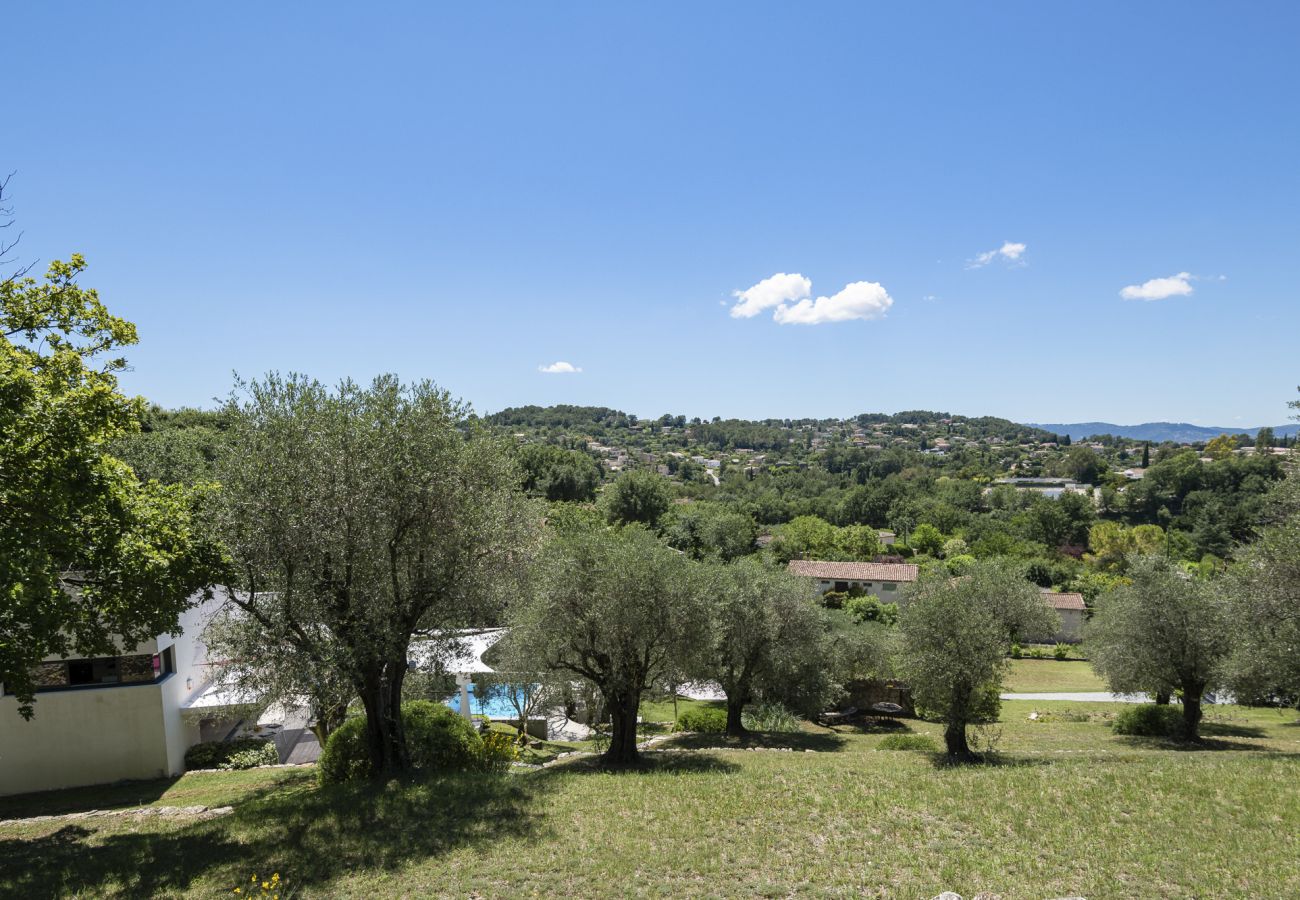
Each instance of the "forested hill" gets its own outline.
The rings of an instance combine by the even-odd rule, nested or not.
[[[1087,422],[1063,424],[1039,424],[1029,426],[1064,435],[1068,435],[1074,440],[1095,436],[1108,435],[1155,443],[1170,442],[1184,444],[1205,442],[1222,434],[1255,436],[1262,426],[1248,428],[1199,426],[1188,423],[1155,422],[1132,425],[1120,425],[1103,422]],[[1275,437],[1292,436],[1300,432],[1300,425],[1271,426]]]
[[[484,421],[495,426],[531,429],[571,429],[601,435],[616,429],[628,430],[689,428],[698,443],[719,448],[741,446],[772,450],[790,444],[790,430],[811,428],[842,427],[850,430],[873,431],[912,428],[937,436],[958,434],[971,439],[997,438],[1010,442],[1042,442],[1055,440],[1056,435],[1048,430],[995,417],[969,417],[943,412],[912,410],[893,414],[863,413],[847,419],[815,418],[746,420],[714,418],[709,420],[667,413],[656,418],[643,418],[612,408],[568,405],[544,406],[529,405],[509,408],[484,416]]]

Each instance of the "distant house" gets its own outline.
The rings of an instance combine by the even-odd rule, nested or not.
[[[820,593],[831,591],[845,592],[854,590],[873,595],[880,599],[895,602],[899,601],[898,590],[900,585],[915,582],[920,568],[914,564],[895,563],[840,562],[805,560],[794,560],[789,563],[789,571],[793,574],[813,579]]]
[[[1086,613],[1086,607],[1082,594],[1075,592],[1060,593],[1044,590],[1042,595],[1058,613],[1061,620],[1060,631],[1050,639],[1056,642],[1076,643],[1082,640],[1083,625]]]

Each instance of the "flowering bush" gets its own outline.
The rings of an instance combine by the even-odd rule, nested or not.
[[[505,771],[519,756],[518,746],[512,736],[499,732],[491,732],[483,736],[482,766],[485,771],[494,772]]]

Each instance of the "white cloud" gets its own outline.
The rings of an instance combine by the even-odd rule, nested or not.
[[[800,300],[809,296],[811,292],[811,280],[797,273],[778,273],[743,291],[735,291],[732,295],[738,299],[730,313],[733,318],[750,318],[770,308],[776,307],[790,301]]]
[[[848,284],[839,292],[829,297],[823,296],[813,300],[806,298],[791,306],[783,304],[777,307],[774,313],[774,320],[780,324],[817,324],[855,320],[871,320],[883,317],[894,302],[882,285],[875,282],[860,281]]]
[[[538,366],[538,371],[543,373],[552,374],[573,374],[582,372],[581,367],[576,367],[570,363],[565,361],[557,361],[551,364]]]
[[[1184,271],[1172,276],[1152,279],[1138,285],[1128,285],[1119,292],[1122,299],[1151,301],[1160,300],[1175,296],[1186,296],[1193,293],[1193,287],[1190,282],[1196,277]]]
[[[1025,264],[1022,259],[1027,245],[1022,242],[1016,242],[1006,241],[1000,248],[979,253],[968,262],[967,268],[981,268],[999,258],[1011,263]]]

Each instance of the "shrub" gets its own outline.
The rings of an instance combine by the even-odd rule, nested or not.
[[[709,707],[697,707],[692,709],[688,709],[680,713],[676,722],[676,730],[706,733],[723,733],[726,729],[727,714],[725,710]]]
[[[880,622],[886,625],[892,625],[897,622],[898,614],[898,606],[894,603],[886,603],[871,595],[863,595],[846,599],[843,604],[843,610],[859,622]]]
[[[412,768],[426,771],[457,770],[461,771],[483,769],[486,763],[483,741],[476,732],[474,725],[444,705],[422,700],[402,704],[402,716]],[[348,720],[331,735],[318,760],[318,777],[322,784],[342,782],[367,777],[371,774],[366,732],[366,720],[361,716]]]
[[[483,742],[474,724],[443,704],[425,700],[402,703],[402,714],[412,766],[417,769],[438,770],[471,770],[481,766],[483,759]]]
[[[836,591],[826,591],[820,598],[824,606],[830,609],[841,609],[844,605],[849,596],[848,592]]]
[[[1028,656],[1033,659],[1042,659],[1046,658],[1046,651],[1041,647],[1032,647],[1028,652]]]
[[[1056,660],[1065,660],[1068,658],[1071,648],[1068,644],[1062,643],[1057,643],[1053,650],[1053,655]]]
[[[259,738],[246,737],[227,741],[204,742],[190,747],[185,754],[185,765],[187,770],[200,769],[222,769],[226,770],[245,769],[263,765],[275,765],[280,762],[278,752],[273,742]]]
[[[883,737],[877,746],[879,750],[898,751],[909,751],[938,752],[940,748],[935,740],[928,735],[922,734],[893,734]]]
[[[1117,714],[1113,724],[1114,733],[1125,735],[1163,737],[1173,737],[1181,733],[1183,716],[1179,709],[1170,705],[1152,704],[1142,704],[1127,707]]]
[[[1022,649],[1020,643],[1012,643],[1010,650],[1010,656],[1014,659],[1020,659],[1022,656]]]
[[[780,703],[762,703],[746,709],[742,715],[742,723],[746,729],[762,732],[777,733],[793,733],[801,730],[797,717]]]
[[[492,772],[504,772],[519,758],[519,750],[517,742],[509,735],[501,732],[490,732],[482,738],[482,770]]]

